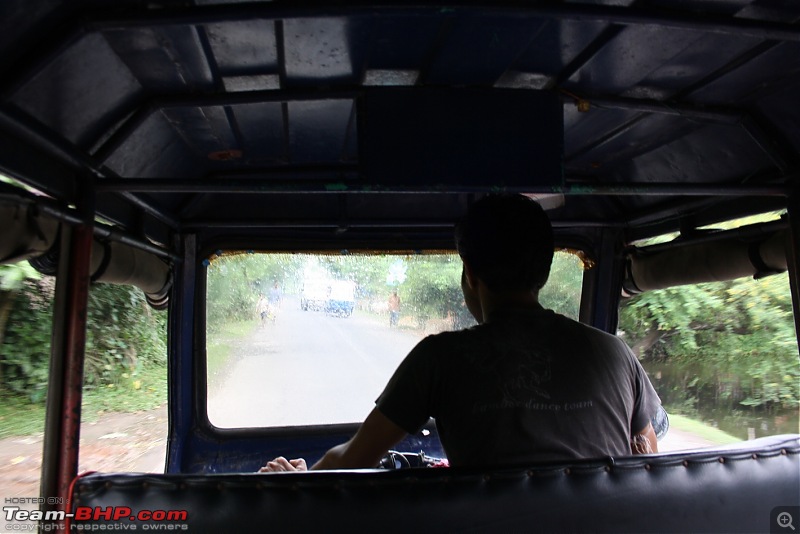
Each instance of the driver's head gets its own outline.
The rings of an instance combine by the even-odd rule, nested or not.
[[[460,255],[470,266],[475,274],[491,291],[537,291],[543,287],[548,278],[554,253],[554,243],[552,227],[548,217],[540,205],[530,198],[516,194],[494,194],[483,197],[472,205],[456,227],[456,246]]]

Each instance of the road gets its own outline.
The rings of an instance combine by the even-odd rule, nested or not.
[[[357,311],[349,318],[330,316],[320,311],[302,311],[296,299],[286,299],[279,311],[275,323],[260,328],[249,338],[233,347],[232,364],[217,376],[209,378],[209,417],[212,423],[220,427],[305,425],[362,421],[401,360],[420,339],[420,335],[408,330],[389,328],[388,321]]]

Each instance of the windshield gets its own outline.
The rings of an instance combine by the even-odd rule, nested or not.
[[[209,262],[207,277],[207,388],[209,421],[221,428],[295,426],[362,422],[401,360],[423,336],[476,324],[465,307],[460,287],[461,262],[457,254],[394,255],[378,254],[337,256],[317,254],[224,254]],[[580,258],[561,251],[556,255],[549,282],[540,295],[544,306],[577,319],[583,270]]]

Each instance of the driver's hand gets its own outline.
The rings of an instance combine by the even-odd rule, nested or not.
[[[278,457],[273,460],[266,463],[267,464],[259,469],[259,472],[283,472],[306,471],[308,470],[305,460],[301,458],[289,460],[283,457]]]

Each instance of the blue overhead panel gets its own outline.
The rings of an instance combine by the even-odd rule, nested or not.
[[[532,36],[530,43],[520,51],[515,63],[506,75],[505,85],[540,89],[544,88],[581,54],[596,39],[601,35],[607,25],[597,22],[555,21],[551,19],[536,19],[537,25],[532,25],[528,31]]]
[[[317,85],[321,83],[337,85],[360,83],[368,39],[368,25],[361,18],[338,18],[292,19],[283,21],[283,39],[285,50],[285,66],[287,86],[302,86]]]
[[[511,66],[517,55],[535,36],[540,20],[510,19],[502,17],[492,17],[482,18],[468,17],[464,20],[458,20],[449,25],[445,24],[446,41],[442,43],[431,66],[430,73],[423,81],[435,85],[449,84],[470,86],[479,85],[493,85]]]
[[[177,134],[176,126],[161,112],[151,114],[142,124],[119,148],[105,163],[116,174],[123,177],[132,177],[155,178],[166,175],[185,177],[196,176],[202,168],[202,157],[194,146],[194,142]]]
[[[486,186],[524,190],[526,186],[562,186],[563,125],[560,98],[553,92],[466,89],[460,90],[393,88],[365,93],[360,126],[361,163],[366,181],[375,186],[412,187],[444,190]]]
[[[571,0],[559,2],[417,3],[217,0],[0,0],[0,171],[71,203],[78,191],[98,190],[97,214],[160,240],[180,226],[229,220],[231,225],[272,224],[282,228],[311,206],[320,226],[381,223],[418,225],[420,219],[442,223],[441,193],[457,194],[464,205],[473,193],[502,189],[551,192],[554,187],[568,195],[564,206],[551,214],[561,224],[606,221],[630,229],[629,221],[654,220],[666,231],[708,203],[720,204],[709,220],[739,211],[740,197],[697,199],[698,191],[738,191],[760,186],[768,191],[746,204],[755,212],[773,208],[776,186],[796,183],[800,164],[800,109],[800,0]],[[677,201],[671,192],[688,190],[694,198]]]
[[[438,33],[441,26],[441,21],[435,18],[420,16],[409,16],[405,15],[391,19],[375,18],[369,22],[371,31],[370,35],[367,68],[371,70],[413,70],[417,71],[424,67],[432,50],[435,46]]]
[[[762,45],[750,53],[738,68],[728,70],[693,95],[699,103],[706,104],[716,103],[737,104],[748,101],[773,92],[778,86],[783,88],[794,79],[794,94],[797,99],[797,81],[800,76],[800,42],[768,43]],[[752,84],[754,79],[760,82],[756,85]]]
[[[157,94],[171,94],[188,91],[209,91],[213,86],[212,73],[202,47],[203,43],[196,26],[180,25],[169,25],[150,28],[127,28],[123,30],[105,30],[103,34],[112,48],[124,62],[146,91]]]
[[[83,147],[90,146],[103,131],[111,126],[110,122],[115,113],[129,105],[142,91],[139,81],[101,35],[93,33],[81,38],[61,55],[49,62],[14,94],[12,99],[18,107],[50,129],[57,132],[70,142]]]
[[[205,32],[212,50],[214,60],[221,74],[227,77],[278,73],[278,55],[275,31],[275,22],[266,20],[249,20],[251,21],[229,22],[205,25]]]
[[[280,102],[243,104],[232,107],[233,114],[242,138],[242,158],[244,163],[266,165],[284,163],[288,161],[287,147],[285,141],[285,137],[282,106]]]
[[[766,154],[751,143],[747,133],[740,128],[733,128],[716,125],[710,125],[663,145],[659,149],[638,155],[632,155],[614,168],[612,174],[617,179],[632,176],[639,182],[653,182],[667,174],[674,183],[691,183],[698,182],[700,176],[707,182],[714,180],[725,182],[741,176],[755,175],[762,168],[769,165],[770,161]]]
[[[344,162],[344,153],[348,132],[348,126],[351,121],[353,110],[353,100],[327,100],[325,101],[310,101],[292,102],[288,104],[289,138],[290,163],[311,164],[327,164]]]

